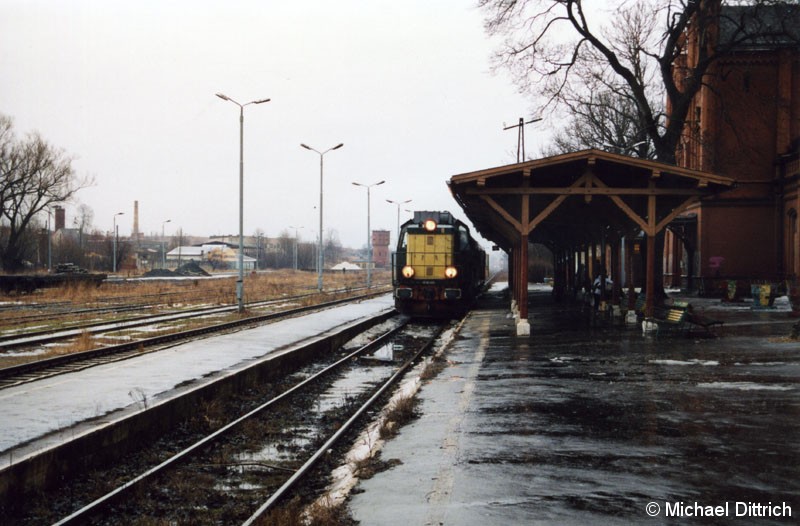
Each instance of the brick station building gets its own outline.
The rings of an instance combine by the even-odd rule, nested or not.
[[[695,286],[693,277],[778,281],[800,277],[800,235],[798,231],[800,163],[800,32],[800,5],[783,5],[758,12],[761,22],[795,29],[795,38],[780,36],[737,46],[736,52],[715,64],[705,79],[706,84],[695,99],[677,156],[678,166],[728,176],[736,181],[736,187],[695,205],[671,224],[665,237],[664,265],[666,286]],[[736,27],[754,22],[752,7],[722,6],[718,26],[712,33],[720,41],[732,38]],[[683,65],[699,59],[698,38],[689,33],[687,51],[673,67],[678,79]]]

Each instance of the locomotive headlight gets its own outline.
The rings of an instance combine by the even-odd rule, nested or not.
[[[433,232],[437,227],[437,222],[432,219],[428,219],[423,222],[423,227],[426,231]]]
[[[402,268],[402,275],[406,278],[410,278],[414,276],[415,272],[413,268],[413,267],[407,265]]]
[[[445,277],[451,279],[456,277],[458,272],[456,268],[451,266],[450,267],[446,267],[445,272]]]

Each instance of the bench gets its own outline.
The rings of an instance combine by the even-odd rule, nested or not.
[[[713,334],[711,328],[717,326],[722,326],[724,321],[710,318],[700,313],[696,313],[688,302],[675,300],[670,306],[662,307],[656,311],[656,315],[648,320],[656,323],[658,327],[657,334],[662,329],[673,329],[678,330],[686,328],[688,332],[689,326],[697,326],[702,328],[706,333]]]
[[[687,310],[687,315],[686,320],[689,324],[701,327],[708,333],[712,333],[711,328],[715,326],[722,326],[725,321],[710,318],[694,311],[689,307]]]
[[[687,320],[688,312],[688,305],[683,302],[675,302],[672,306],[658,309],[653,317],[644,319],[646,321],[655,323],[657,327],[656,334],[657,339],[662,330],[682,330]]]

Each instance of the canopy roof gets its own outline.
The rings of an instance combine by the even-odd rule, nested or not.
[[[592,149],[456,175],[448,183],[453,195],[476,228],[483,236],[507,251],[520,243],[523,236],[556,249],[574,246],[608,233],[623,235],[642,232],[653,236],[684,211],[699,202],[734,186],[734,179],[705,172],[686,169],[658,162]]]

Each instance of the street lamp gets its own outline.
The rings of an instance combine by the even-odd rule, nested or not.
[[[124,212],[119,212],[113,215],[113,229],[112,233],[113,237],[113,248],[112,269],[112,273],[116,273],[116,263],[117,241],[117,232],[116,217],[120,215],[124,215]]]
[[[322,152],[319,151],[305,144],[301,143],[300,146],[306,149],[317,153],[320,158],[320,181],[319,230],[318,253],[318,291],[322,293],[323,287],[323,265],[324,261],[323,254],[323,156],[330,151],[337,150],[345,145],[341,143]]]
[[[367,289],[371,288],[371,278],[372,256],[371,231],[370,222],[370,191],[371,187],[380,185],[386,183],[382,179],[381,181],[367,185],[356,182],[352,182],[353,185],[363,187],[367,189],[367,250],[368,254],[367,271]]]
[[[290,226],[288,227],[295,230],[294,251],[294,256],[293,267],[295,271],[298,269],[298,230],[304,228],[303,226],[296,227]]]
[[[165,239],[164,241],[165,233],[164,228],[165,224],[171,222],[171,218],[162,222],[162,235],[161,239],[162,263],[162,269],[165,268]]]
[[[241,314],[244,310],[243,295],[244,270],[243,267],[243,252],[244,248],[243,235],[243,137],[244,107],[253,104],[262,104],[270,101],[270,98],[257,100],[242,104],[221,93],[215,95],[223,100],[232,102],[240,108],[240,119],[239,178],[239,244],[238,267],[239,265],[238,278],[236,284],[236,290],[238,310]]]
[[[48,250],[48,273],[52,273],[52,244],[51,221],[51,211],[48,207],[46,210],[47,214],[47,228]]]
[[[395,201],[387,199],[386,198],[386,202],[397,205],[397,237],[396,241],[399,242],[400,217],[400,211],[401,205],[404,205],[412,201],[412,198],[404,201]]]

